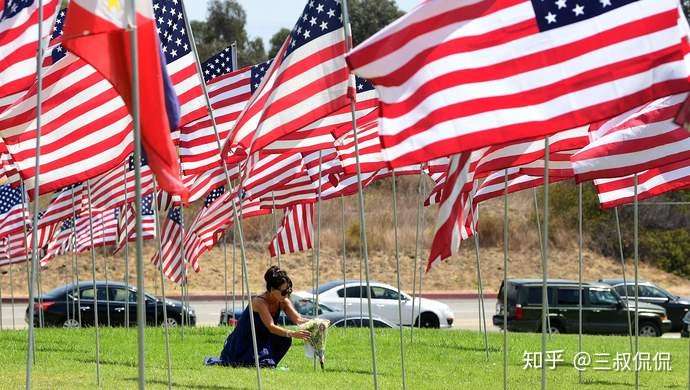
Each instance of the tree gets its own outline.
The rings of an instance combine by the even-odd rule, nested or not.
[[[269,43],[270,45],[270,49],[268,55],[269,58],[274,58],[277,53],[284,42],[287,38],[291,31],[286,28],[282,28],[272,36]]]
[[[263,43],[260,38],[250,40],[245,28],[246,22],[246,13],[237,0],[212,0],[208,5],[206,22],[193,20],[191,24],[200,58],[203,61],[236,41],[239,67],[266,61],[266,55]]]
[[[397,6],[394,0],[349,0],[348,2],[353,38],[353,43],[356,45],[362,42],[404,14]]]

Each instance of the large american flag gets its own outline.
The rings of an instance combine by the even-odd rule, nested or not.
[[[286,209],[282,223],[276,234],[272,239],[268,247],[270,253],[272,257],[277,256],[277,253],[284,254],[293,253],[306,250],[312,248],[313,226],[314,203],[307,204],[299,204]]]
[[[395,166],[427,161],[434,158],[491,145],[550,134],[614,116],[651,100],[690,89],[684,57],[687,53],[687,35],[679,25],[687,23],[679,13],[678,0],[580,0],[576,1],[510,0],[462,0],[458,1],[426,1],[354,49],[348,56],[348,62],[355,73],[370,80],[376,85],[381,103],[381,137],[384,157]]]
[[[38,45],[38,31],[39,23],[38,14],[39,0],[5,0],[0,2],[0,97],[12,95],[25,91],[34,83],[36,76],[36,61]],[[44,37],[49,37],[59,3],[59,0],[46,0],[42,2],[43,10],[42,32]]]
[[[228,62],[231,50],[225,49],[205,62],[202,66],[205,75],[214,77],[208,82],[207,89],[212,107],[221,144],[225,143],[240,114],[247,104],[271,64],[272,60],[235,71],[224,73],[232,66]],[[181,127],[180,136],[180,157],[184,173],[188,175],[202,173],[209,169],[220,166],[220,159],[216,137],[214,133],[210,116],[205,117]]]
[[[162,259],[162,268],[163,272],[169,280],[179,284],[182,282],[184,274],[184,263],[181,250],[182,230],[182,225],[181,208],[180,206],[169,208],[167,216],[161,229],[162,231],[161,235],[162,247],[161,251],[156,253],[151,260],[157,267],[161,266],[160,259]]]
[[[165,57],[167,71],[180,104],[180,126],[202,117],[208,113],[201,83],[202,79],[198,73],[195,56],[191,44],[184,17],[183,4],[181,0],[153,0],[153,10],[162,51]]]
[[[242,155],[260,150],[275,140],[302,128],[347,105],[350,101],[347,95],[349,75],[344,59],[346,47],[340,2],[333,0],[310,0],[305,7],[303,12],[277,56],[266,79],[255,96],[242,114],[224,151]]]

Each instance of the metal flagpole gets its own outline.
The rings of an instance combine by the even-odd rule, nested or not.
[[[536,189],[533,187],[533,193],[535,212],[537,228],[538,236],[540,250],[540,254],[543,262],[544,250],[540,221],[540,216],[538,202]],[[547,315],[547,331],[550,340],[551,334],[550,318]],[[546,302],[546,307],[548,311],[549,306],[549,302]]]
[[[223,230],[222,245],[223,256],[224,268],[224,306],[226,315],[226,319],[229,314],[228,311],[229,304],[228,303],[228,273],[227,250],[227,245],[226,240],[227,234],[227,230]]]
[[[547,280],[548,274],[548,251],[549,247],[548,243],[549,203],[549,163],[550,157],[549,138],[545,136],[544,143],[545,146],[544,153],[544,226],[543,243],[542,270],[542,297],[541,334],[541,386],[542,390],[546,389],[547,380],[546,375],[546,365],[544,362],[546,355],[547,331],[548,326],[547,319],[549,317]]]
[[[161,285],[163,316],[164,339],[165,345],[167,364],[167,379],[168,389],[172,390],[172,361],[169,340],[169,326],[167,312],[167,304],[165,288],[165,280],[163,272],[162,245],[162,233],[159,212],[158,197],[154,194],[153,198],[154,206],[154,213],[157,232],[158,252],[158,268]],[[157,188],[156,182],[154,178],[154,188]]]
[[[42,102],[42,88],[43,84],[42,65],[42,61],[44,52],[43,31],[43,0],[38,0],[38,21],[37,25],[38,33],[38,48],[36,58],[37,88],[36,117],[36,135],[35,156],[33,222],[32,226],[38,226],[39,203],[39,197],[40,153]],[[34,360],[34,339],[35,335],[34,322],[34,286],[36,278],[36,271],[38,263],[38,257],[37,248],[38,238],[37,229],[33,229],[32,234],[32,245],[31,268],[28,288],[29,292],[28,339],[26,367],[26,389],[31,390],[31,380],[32,368]]]
[[[397,203],[397,191],[395,170],[393,168],[392,173],[392,193],[394,234],[396,269],[396,286],[398,294],[398,314],[399,324],[400,346],[400,356],[401,370],[402,386],[403,390],[407,389],[405,364],[404,355],[404,341],[402,309],[401,287],[400,278],[400,260],[399,255],[398,232]]]
[[[343,291],[345,291],[346,281],[346,247],[345,218],[345,208],[344,197],[341,193],[340,197],[341,207],[341,222],[342,244],[342,263],[343,285]],[[347,318],[347,295],[345,292],[343,295],[343,307],[344,317]],[[344,327],[347,328],[347,321],[344,321]]]
[[[96,343],[96,372],[97,386],[101,387],[100,372],[100,335],[99,328],[98,305],[99,295],[98,297],[96,282],[96,256],[93,237],[93,220],[91,200],[90,180],[86,180],[87,187],[88,201],[89,235],[90,233],[90,245],[92,272],[92,281],[94,301],[94,320]]]
[[[188,282],[187,275],[187,266],[186,261],[184,255],[185,250],[184,245],[185,229],[184,220],[185,222],[184,213],[184,205],[180,204],[180,234],[179,238],[180,250],[180,262],[182,265],[182,274],[183,272],[182,282],[180,286],[181,299],[182,303],[182,314],[181,318],[180,331],[181,339],[184,340],[184,330],[186,318],[185,293],[186,286]]]
[[[74,194],[74,186],[71,189],[72,213],[72,218],[73,222],[72,231],[71,243],[72,257],[73,262],[74,272],[76,276],[76,285],[73,291],[73,295],[76,295],[77,301],[77,309],[79,325],[80,329],[82,327],[81,304],[81,295],[79,287],[80,282],[78,264],[77,260],[76,241],[76,208]]]
[[[278,226],[276,218],[275,196],[273,191],[271,191],[272,203],[272,216],[274,228],[274,234],[276,234],[278,230]],[[274,243],[274,248],[276,253],[277,259],[278,267],[281,267],[281,256],[277,240],[275,240]]]
[[[503,336],[503,386],[504,390],[507,390],[508,386],[508,335],[507,331],[508,311],[508,264],[509,242],[509,228],[508,205],[508,170],[504,169],[504,192],[503,197],[504,203],[503,240],[503,317],[503,326],[502,330]],[[535,202],[536,200],[536,192],[535,194]]]
[[[420,228],[423,203],[423,194],[422,190],[423,182],[423,176],[420,172],[418,187],[418,197],[417,216],[416,223],[415,244],[413,268],[413,282],[412,303],[410,335],[410,343],[413,339],[413,332],[415,319],[415,315],[416,287],[417,283],[416,280],[419,257]]]
[[[236,248],[235,236],[236,229],[233,225],[232,254],[232,281],[233,279],[232,288],[232,298],[233,296],[232,305],[232,315],[234,319],[236,297],[236,253],[235,246]],[[243,306],[243,300],[242,303]]]
[[[420,330],[422,326],[421,315],[421,305],[423,281],[424,267],[422,263],[419,263],[419,291],[418,289],[419,301],[418,307],[420,313],[418,317],[418,326]],[[422,207],[421,213],[422,219],[421,217],[420,231],[424,232],[423,231],[424,214],[424,210]],[[426,193],[426,186],[424,182],[422,182],[422,193]],[[411,326],[414,327],[414,325]]]
[[[1,272],[0,273],[0,330],[1,332],[4,328],[2,317],[3,306],[2,287],[2,275],[5,273]]]
[[[11,309],[12,313],[11,315],[12,319],[12,330],[16,329],[15,320],[15,303],[14,290],[13,283],[14,285],[13,270],[13,266],[11,261],[10,260],[9,269],[9,274],[10,282],[9,286],[10,290]],[[9,240],[6,241],[7,249],[8,254],[9,252]]]
[[[37,271],[37,285],[38,297],[39,307],[43,307],[42,287],[41,276],[42,273],[40,264],[38,264]],[[43,310],[42,309],[38,311],[39,317],[39,327],[43,329],[45,323]],[[36,249],[37,251],[40,249]]]
[[[319,150],[319,165],[317,187],[318,185],[317,194],[317,202],[316,206],[317,220],[317,226],[314,247],[315,245],[315,258],[316,262],[315,269],[315,284],[314,288],[315,296],[315,308],[314,317],[318,317],[319,303],[319,296],[316,292],[319,286],[320,262],[320,246],[321,224],[321,192],[322,184],[321,186],[322,172],[322,150]]]
[[[106,303],[107,323],[107,327],[111,327],[110,304],[110,291],[109,287],[108,264],[108,257],[104,253],[104,268],[105,278],[106,292],[107,290],[106,297]],[[105,230],[102,212],[100,215],[101,224],[101,228]],[[93,237],[91,239],[93,242]]]
[[[626,291],[626,298],[627,296],[626,303],[629,307],[629,301],[628,286],[626,274],[625,257],[623,251],[622,235],[621,232],[619,216],[618,211],[618,207],[615,207],[614,210],[618,239],[623,279]],[[633,346],[633,342],[632,329],[633,329],[631,315],[628,307],[626,311],[628,324],[628,332],[630,348],[632,354],[634,350]]]
[[[146,321],[145,312],[144,273],[143,261],[142,208],[141,167],[141,148],[139,82],[137,29],[135,0],[127,0],[130,20],[130,32],[132,84],[132,107],[134,150],[135,194],[136,230],[135,251],[137,275],[137,306],[138,372],[138,385],[140,390],[145,389],[145,325]]]
[[[247,290],[247,294],[250,293],[243,233],[241,222],[241,218],[238,212],[235,200],[231,199],[234,216],[234,221],[237,226],[240,245],[240,253],[242,264],[244,280]],[[262,389],[261,373],[258,358],[258,349],[256,339],[256,333],[252,302],[250,296],[249,301],[249,305],[252,340],[258,388]],[[215,117],[209,97],[205,82],[201,79],[201,84],[217,144],[219,154],[222,154],[222,146],[219,134],[217,129]],[[183,0],[181,0],[182,5],[183,17],[190,39],[191,46],[194,53],[197,70],[199,75],[203,74],[197,49],[194,43],[193,31],[186,13]],[[223,168],[227,183],[227,191],[232,191],[233,186],[224,160],[221,156],[220,163]],[[233,42],[231,51],[233,70],[237,68],[236,44]],[[240,198],[240,209],[242,207]]]
[[[124,283],[127,288],[129,288],[129,283],[130,279],[129,274],[129,238],[128,223],[125,223],[124,229],[125,229],[124,236],[125,234],[124,253],[124,263],[125,267],[124,276]],[[127,181],[127,163],[124,166],[124,184],[125,188],[124,195],[124,206],[120,209],[124,214],[121,218],[127,219],[127,206],[128,202]],[[125,325],[126,329],[129,329],[130,321],[130,297],[128,293],[125,306]]]
[[[483,289],[481,272],[478,232],[476,230],[476,226],[475,215],[473,215],[471,221],[471,225],[473,231],[477,272],[479,308],[479,321],[483,326],[483,332],[485,348],[486,359],[489,360],[489,351],[485,308],[483,296]],[[472,192],[471,202],[474,202],[474,189]]]
[[[578,354],[582,353],[582,339],[583,317],[582,277],[583,275],[583,191],[583,184],[579,182],[578,189],[578,294],[579,298],[578,305]],[[578,375],[579,383],[582,384],[582,370],[578,370]],[[542,365],[544,361],[542,358]]]
[[[634,181],[634,271],[635,303],[635,346],[634,350],[635,352],[633,362],[634,362],[635,380],[635,388],[639,390],[640,382],[639,357],[639,276],[639,227],[638,189],[638,175],[636,172],[633,177]]]

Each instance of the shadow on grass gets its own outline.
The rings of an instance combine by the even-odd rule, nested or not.
[[[100,358],[100,364],[103,365],[121,366],[134,368],[138,367],[138,362],[126,362]],[[73,360],[81,363],[90,364],[95,364],[96,360],[92,358],[91,359],[85,358],[77,358]]]
[[[327,367],[323,370],[326,372],[347,373],[353,374],[357,374],[371,376],[372,372],[368,370],[351,369],[329,368]],[[377,376],[386,376],[386,374],[383,374],[379,372]]]
[[[233,389],[249,389],[249,387],[245,387],[229,385],[206,385],[200,384],[178,383],[173,380],[172,383],[172,387],[175,388],[196,389],[203,390],[210,390]],[[167,380],[148,379],[144,382],[149,385],[163,385],[167,386],[168,383]],[[138,377],[130,377],[124,379],[127,381],[134,382],[138,382]]]
[[[473,352],[485,352],[485,346],[477,347],[468,346],[460,345],[453,345],[443,344],[441,345],[427,345],[430,347],[434,348],[449,349],[462,351]],[[490,353],[491,352],[501,352],[502,350],[501,348],[489,345],[488,349]]]
[[[42,345],[37,341],[36,349],[36,353],[46,352],[65,353],[88,353],[92,350],[87,350],[74,348],[70,347],[50,346],[50,347]],[[21,351],[27,351],[27,347],[26,344],[14,349]]]
[[[621,381],[615,381],[595,379],[591,379],[585,378],[582,382],[583,387],[584,386],[603,386],[601,385],[608,386],[634,386],[634,383],[627,382]]]

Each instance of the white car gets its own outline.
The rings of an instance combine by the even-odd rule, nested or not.
[[[414,298],[414,316],[413,311],[413,301],[411,296],[401,292],[402,304],[402,326],[408,326],[412,325],[419,326],[419,320],[422,327],[433,328],[446,328],[451,327],[454,319],[454,314],[446,304],[438,301],[422,298]],[[336,309],[345,310],[350,314],[368,313],[367,306],[366,282],[357,280],[350,280],[343,282],[342,280],[329,282],[320,286],[317,290],[320,302]],[[398,303],[398,289],[386,284],[370,281],[371,293],[372,314],[380,317],[394,324],[399,324]]]

